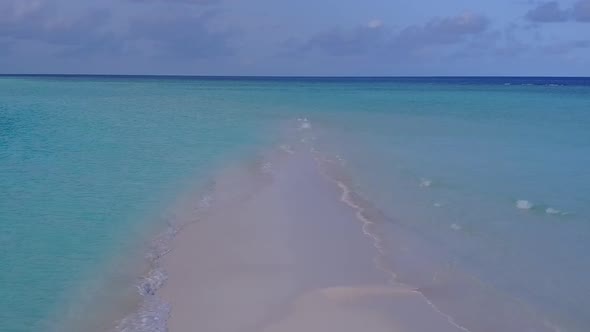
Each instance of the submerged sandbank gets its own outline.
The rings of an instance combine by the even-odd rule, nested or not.
[[[438,310],[420,293],[410,287],[395,283],[392,272],[383,265],[378,234],[369,220],[363,217],[362,209],[354,203],[345,184],[329,178],[322,170],[315,155],[303,146],[290,148],[264,162],[258,170],[244,169],[226,174],[215,183],[210,210],[200,220],[183,228],[172,242],[171,251],[163,258],[162,265],[168,276],[166,284],[157,294],[170,306],[168,326],[170,332],[199,331],[457,331],[466,330]]]

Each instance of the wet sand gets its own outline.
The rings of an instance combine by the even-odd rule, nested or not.
[[[216,183],[213,196],[232,197],[225,202],[213,205],[206,217],[182,229],[172,243],[172,251],[163,259],[162,266],[168,273],[168,280],[158,294],[172,307],[168,327],[170,332],[207,331],[231,332],[278,331],[284,332],[307,331],[394,331],[461,331],[445,315],[437,311],[417,292],[410,287],[392,283],[392,274],[379,264],[379,236],[373,233],[368,220],[363,219],[358,206],[351,202],[345,186],[329,179],[321,171],[312,153],[301,149],[282,153],[281,157],[261,165],[262,175],[255,177],[245,173],[226,177]]]

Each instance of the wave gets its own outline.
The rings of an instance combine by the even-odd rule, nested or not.
[[[453,230],[458,231],[462,230],[462,227],[459,225],[455,223],[453,224],[451,224],[450,228]]]
[[[299,128],[302,130],[306,130],[311,129],[311,125],[310,121],[306,118],[299,118],[298,121],[300,124]]]
[[[420,181],[420,187],[422,187],[426,188],[431,187],[433,183],[432,180],[424,178],[423,177]]]
[[[516,208],[524,210],[529,210],[533,208],[534,206],[535,205],[531,202],[527,200],[517,200],[515,205],[516,207]]]
[[[185,227],[188,223],[196,221],[193,219],[179,218],[176,214],[165,218],[166,228],[162,233],[155,237],[151,244],[150,248],[145,256],[149,266],[148,271],[140,278],[135,286],[141,298],[139,306],[132,312],[118,322],[114,328],[114,332],[167,332],[168,328],[167,324],[171,311],[171,306],[158,295],[158,291],[166,284],[168,277],[167,273],[161,265],[161,261],[171,250],[171,244],[174,239],[181,229]],[[205,194],[197,201],[196,206],[192,212],[198,221],[198,216],[210,208],[212,201],[210,194]]]
[[[515,204],[517,209],[526,210],[536,210],[536,212],[543,212],[548,215],[559,216],[564,216],[569,215],[569,213],[550,206],[547,206],[543,204],[538,205],[528,200],[517,200]]]

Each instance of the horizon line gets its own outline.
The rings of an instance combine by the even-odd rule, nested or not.
[[[151,77],[174,78],[358,78],[362,79],[371,78],[382,79],[391,78],[568,78],[579,79],[590,78],[590,76],[555,76],[533,75],[514,76],[512,75],[381,75],[377,76],[367,75],[293,75],[212,75],[158,74],[101,74],[85,73],[81,74],[63,73],[0,73],[0,77]]]

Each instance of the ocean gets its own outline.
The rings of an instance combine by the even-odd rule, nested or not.
[[[207,191],[229,165],[250,165],[271,149],[288,150],[300,141],[291,134],[303,128],[314,152],[338,163],[338,170],[359,202],[378,220],[387,265],[395,274],[396,281],[417,288],[442,312],[467,331],[588,331],[590,318],[590,188],[590,78],[475,78],[258,78],[79,76],[2,76],[0,86],[0,331],[164,331],[154,315],[140,313],[163,279],[150,259],[166,252],[158,241],[183,229],[175,225],[190,221],[182,207],[206,203]],[[140,316],[146,324],[127,324]]]

